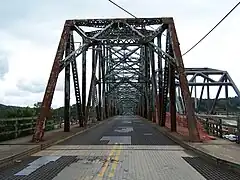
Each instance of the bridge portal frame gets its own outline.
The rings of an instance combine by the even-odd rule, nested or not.
[[[98,19],[66,20],[59,43],[54,61],[43,99],[39,116],[37,120],[36,127],[33,137],[33,141],[40,141],[43,130],[43,124],[49,112],[51,105],[58,77],[61,71],[65,68],[65,100],[64,131],[70,131],[69,120],[70,98],[70,71],[72,66],[72,70],[76,100],[77,117],[79,120],[79,127],[87,126],[90,108],[96,109],[97,119],[99,121],[105,118],[121,113],[121,105],[128,104],[135,106],[135,110],[132,108],[138,114],[156,122],[156,116],[152,117],[157,107],[159,114],[159,125],[165,126],[167,96],[170,95],[171,130],[176,132],[176,117],[175,94],[176,93],[175,74],[179,76],[179,82],[184,103],[188,122],[189,136],[190,140],[195,141],[199,141],[199,136],[196,124],[196,118],[185,72],[183,61],[173,18],[168,17],[164,18],[136,18],[114,19]],[[89,49],[92,49],[92,66],[91,79],[88,98],[86,103],[86,62],[87,58],[86,54]],[[82,95],[81,97],[76,58],[81,55],[82,57]],[[77,34],[82,38],[82,44],[76,49],[73,32]],[[162,43],[163,32],[166,32],[166,40],[165,44],[166,50],[162,50]],[[84,25],[90,28],[97,28],[97,30],[87,32],[82,29]],[[126,71],[127,77],[117,76],[120,71]],[[131,62],[125,70],[120,64],[127,64],[127,59]],[[155,64],[162,73],[155,74]],[[154,30],[149,30],[148,27],[157,26]],[[158,83],[159,93],[157,96],[157,84]],[[155,54],[157,54],[157,64],[155,60]],[[134,66],[134,59],[138,62]],[[155,80],[158,74],[158,82]],[[121,59],[118,63],[116,59]],[[126,95],[130,93],[132,97]],[[138,54],[137,59],[134,55]],[[126,93],[119,95],[125,91]],[[116,70],[118,66],[120,69]],[[116,54],[121,56],[120,58]]]

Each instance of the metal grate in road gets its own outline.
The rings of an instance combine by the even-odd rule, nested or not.
[[[183,157],[184,160],[193,167],[203,176],[208,180],[239,180],[240,178],[240,174],[238,174],[229,170],[225,169],[224,169],[220,166],[210,164],[205,161],[199,157]]]
[[[76,161],[78,161],[77,160],[76,156],[65,156],[60,158],[56,161],[54,162],[51,162],[43,166],[29,175],[27,176],[15,176],[14,174],[28,166],[28,163],[32,161],[31,160],[24,162],[18,166],[12,167],[14,168],[9,168],[1,173],[0,180],[37,180],[51,180],[56,176],[57,176],[59,172],[60,172],[67,166],[68,166]]]

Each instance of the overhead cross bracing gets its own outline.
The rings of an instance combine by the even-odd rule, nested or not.
[[[37,125],[33,139],[35,142],[41,140],[42,125],[48,115],[59,73],[65,68],[65,114],[64,118],[65,122],[65,131],[69,131],[70,83],[70,66],[72,70],[76,99],[77,118],[80,126],[85,126],[89,120],[89,113],[94,109],[98,120],[119,114],[137,114],[156,122],[155,112],[158,111],[159,123],[163,127],[165,124],[167,97],[169,92],[170,96],[170,107],[172,131],[176,131],[175,82],[175,73],[178,75],[183,99],[185,106],[188,121],[189,135],[192,140],[199,140],[199,135],[196,126],[196,120],[194,110],[186,76],[176,31],[173,18],[130,18],[126,19],[97,19],[67,20],[65,23],[45,93],[43,100],[40,114],[37,120]],[[91,79],[88,97],[86,99],[86,61],[90,60],[86,57],[90,50],[92,54],[92,64]],[[79,56],[82,57],[82,91],[80,91],[80,87],[76,60]],[[75,41],[76,33],[81,39],[81,44],[77,47]],[[155,73],[156,69],[162,73]]]

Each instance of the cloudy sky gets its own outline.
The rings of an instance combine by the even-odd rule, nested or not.
[[[0,103],[25,106],[26,105],[32,105],[36,102],[42,100],[43,95],[53,60],[64,22],[67,19],[80,18],[100,18],[123,17],[130,17],[128,15],[108,2],[108,0],[60,0],[43,0],[39,1],[27,0],[1,0],[0,13]],[[169,16],[174,17],[182,52],[184,52],[194,44],[220,20],[239,0],[180,0],[151,0],[145,1],[141,0],[114,0],[134,14],[139,17],[158,17]],[[207,67],[216,68],[228,71],[235,82],[238,86],[240,85],[239,60],[239,46],[236,44],[240,42],[240,27],[239,23],[240,11],[240,6],[205,40],[191,52],[184,57],[185,67]],[[63,75],[61,75],[57,87],[57,91],[54,96],[53,107],[59,106],[63,105]]]

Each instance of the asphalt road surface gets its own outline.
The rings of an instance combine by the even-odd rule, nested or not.
[[[208,164],[192,153],[179,146],[163,135],[149,123],[135,116],[117,116],[97,127],[91,130],[74,137],[58,145],[55,145],[47,149],[25,158],[19,163],[14,164],[6,168],[0,169],[0,180],[90,180],[104,180],[108,179],[127,180],[213,180],[240,180],[240,175],[213,165]]]

